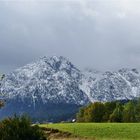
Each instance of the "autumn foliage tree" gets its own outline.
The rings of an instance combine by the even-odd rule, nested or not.
[[[96,102],[88,105],[88,106],[81,108],[77,114],[77,122],[140,122],[140,100],[134,100],[136,101],[122,102],[117,101],[111,102],[102,103],[100,102]]]
[[[77,121],[80,122],[99,122],[103,121],[103,117],[105,113],[105,107],[103,103],[97,102],[93,104],[91,104],[88,106],[80,109],[78,114],[77,115]]]

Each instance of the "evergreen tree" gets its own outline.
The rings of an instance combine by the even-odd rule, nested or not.
[[[123,121],[122,117],[123,119],[123,107],[121,103],[117,103],[116,107],[112,114],[110,116],[110,122],[122,122]]]
[[[135,113],[136,121],[139,122],[140,122],[140,98],[137,102],[135,109]]]
[[[105,108],[104,104],[99,102],[95,102],[92,106],[90,112],[91,110],[91,115],[92,113],[91,118],[92,116],[91,121],[94,122],[102,122],[103,121],[103,117],[105,114]]]
[[[123,122],[136,122],[136,116],[135,118],[136,112],[136,110],[133,102],[131,101],[129,102],[128,103],[124,105],[123,118]]]
[[[109,121],[110,117],[110,116],[113,112],[116,107],[116,102],[107,102],[104,104],[105,108],[105,115],[103,117],[103,121],[105,122]]]
[[[84,113],[85,109],[84,108],[80,108],[80,109],[76,116],[77,120],[77,122],[84,122],[85,121],[84,118]]]

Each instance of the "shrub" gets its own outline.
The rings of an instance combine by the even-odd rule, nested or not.
[[[4,102],[0,100],[0,108],[4,106]]]
[[[37,126],[32,126],[31,123],[30,119],[28,117],[24,116],[20,117],[15,116],[12,118],[8,118],[0,122],[0,140],[46,140],[46,139],[42,130]]]

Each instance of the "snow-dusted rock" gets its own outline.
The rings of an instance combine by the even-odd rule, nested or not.
[[[9,99],[13,99],[17,97],[17,96],[23,99],[29,98],[34,104],[39,100],[42,100],[44,104],[45,103],[49,102],[56,103],[65,103],[83,105],[87,103],[89,101],[87,96],[79,87],[79,83],[80,85],[82,75],[80,71],[71,63],[66,59],[63,57],[58,57],[54,56],[52,57],[44,57],[40,59],[34,63],[29,64],[21,68],[20,68],[9,74],[6,77],[3,81],[1,89],[1,92],[4,93],[4,98]]]
[[[52,57],[44,57],[35,62],[22,67],[7,75],[1,83],[1,91],[4,95],[3,98],[8,99],[15,99],[18,95],[24,102],[24,99],[29,98],[34,105],[38,100],[42,100],[44,104],[48,102],[57,103],[68,103],[73,104],[84,105],[90,102],[99,101],[125,100],[140,97],[140,73],[135,69],[121,69],[115,72],[113,71],[101,72],[93,70],[87,70],[82,72],[73,65],[70,61],[65,58],[61,56],[59,57],[54,56]]]
[[[140,73],[135,69],[120,69],[120,70],[115,72],[111,71],[103,72],[88,71],[84,72],[86,73],[83,78],[81,88],[88,96],[90,101],[92,102],[99,101],[103,102],[117,100],[131,100],[135,98],[139,98],[140,96]]]
[[[35,62],[27,65],[16,70],[8,74],[0,83],[0,92],[2,93],[1,98],[5,99],[7,104],[0,112],[0,117],[4,115],[5,116],[10,115],[15,112],[20,114],[26,112],[32,115],[40,117],[46,117],[46,111],[52,119],[57,113],[57,117],[61,118],[65,113],[69,116],[76,112],[79,106],[88,104],[90,102],[100,101],[103,102],[117,100],[129,100],[140,97],[140,72],[136,69],[121,69],[117,71],[113,71],[101,72],[93,70],[87,70],[83,72],[76,68],[70,61],[65,58],[61,56],[59,57],[54,56],[52,57],[45,57],[41,58]]]

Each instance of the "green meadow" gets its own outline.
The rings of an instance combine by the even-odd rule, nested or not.
[[[138,123],[60,123],[56,124],[46,124],[40,125],[42,127],[46,127],[51,128],[58,129],[62,131],[69,132],[77,136],[81,137],[85,137],[96,140],[140,140],[140,124]]]

